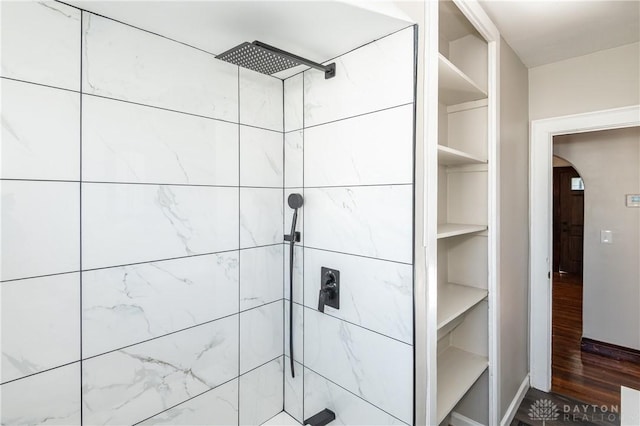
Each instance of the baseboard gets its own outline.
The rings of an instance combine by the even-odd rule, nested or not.
[[[529,374],[527,374],[521,384],[516,394],[509,405],[500,423],[501,426],[509,426],[514,419],[519,407],[524,399],[526,394],[530,387],[530,378]]]
[[[449,426],[485,426],[480,423],[461,414],[456,412],[452,412],[450,417]]]
[[[628,361],[638,363],[640,363],[640,350],[625,347],[605,342],[595,340],[583,337],[581,340],[581,350],[584,352],[596,354],[620,361]]]

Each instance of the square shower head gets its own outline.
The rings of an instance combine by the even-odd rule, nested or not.
[[[270,75],[289,69],[298,65],[305,65],[325,72],[325,78],[330,78],[335,76],[335,64],[333,63],[325,66],[306,59],[258,41],[243,43],[216,56],[216,58],[239,66],[265,74]]]

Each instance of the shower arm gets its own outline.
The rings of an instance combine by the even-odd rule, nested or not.
[[[325,72],[325,79],[331,78],[335,76],[336,68],[335,63],[328,64],[326,66],[309,60],[283,50],[277,48],[257,40],[253,42],[254,45],[282,56],[310,67]]]

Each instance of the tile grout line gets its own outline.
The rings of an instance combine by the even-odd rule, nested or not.
[[[8,380],[0,383],[0,386],[2,386],[15,382],[29,378],[40,374],[49,372],[54,370],[72,365],[77,363],[80,364],[82,359],[78,359],[63,364],[52,367],[20,377]]]
[[[219,122],[242,127],[247,127],[270,132],[279,133],[281,131],[246,123],[242,123],[238,120],[237,122],[226,119],[204,115],[186,111],[178,110],[157,105],[147,104],[130,100],[117,98],[93,93],[89,93],[77,90],[40,83],[32,81],[19,79],[11,77],[0,76],[0,79],[4,79],[15,82],[71,92],[90,97],[133,105],[168,112]]]
[[[238,259],[238,345],[237,368],[237,378],[238,382],[237,391],[237,410],[238,416],[237,421],[238,425],[240,424],[241,408],[241,373],[241,314],[240,310],[241,298],[241,287],[242,283],[241,274],[241,253],[239,250]],[[242,182],[242,174],[241,170],[242,158],[242,152],[241,129],[238,125],[238,212],[238,248],[242,247],[241,239],[242,235],[241,231],[242,225],[241,226],[242,216],[241,212],[242,204],[241,199],[242,191],[240,186]],[[237,93],[238,105],[237,110],[238,118],[237,116],[238,124],[241,120],[241,101],[240,78],[240,67],[237,66]]]
[[[84,12],[80,11],[80,58],[79,105],[79,160],[80,164],[79,173],[79,225],[79,265],[81,271],[83,266],[82,222],[83,216],[82,214],[83,206],[82,192],[83,188],[82,182],[83,176],[83,105],[83,65],[84,36]],[[84,425],[84,411],[83,407],[84,403],[83,380],[84,369],[83,360],[83,300],[83,282],[82,273],[79,273],[79,281],[80,333],[80,387],[79,391],[80,395],[80,424]]]
[[[285,79],[282,82],[282,200],[283,208],[282,225],[283,235],[286,231],[285,226],[285,216],[284,209],[286,209],[285,202],[285,198],[286,192],[285,188],[286,176],[286,149],[285,132],[286,128],[285,111],[286,106],[285,101]],[[283,332],[286,333],[286,315],[285,308],[286,304],[285,297],[286,269],[286,261],[285,257],[286,247],[286,243],[283,248],[283,262],[282,266],[283,272],[283,284],[282,288],[283,300],[283,316],[282,321]],[[283,369],[282,384],[283,388],[282,393],[282,411],[286,413],[286,360],[284,357],[286,353],[286,340],[284,337],[282,350],[283,354]]]
[[[334,57],[330,58],[326,60],[321,63],[322,64],[326,63],[330,61],[334,61],[350,53],[381,40],[394,35],[415,25],[416,24],[412,24],[397,30],[396,30],[388,34],[382,36],[378,38],[367,42],[361,45],[355,47],[349,50]],[[312,68],[307,68],[302,70],[290,76],[286,78],[291,78],[303,74]]]
[[[302,76],[302,95],[302,173],[302,187],[303,199],[306,195],[305,190],[305,165],[306,161],[305,150],[305,86],[305,74],[303,71]],[[302,337],[303,341],[302,348],[302,390],[302,417],[301,419],[303,423],[305,419],[305,346],[305,312],[302,308]],[[306,236],[306,231],[308,219],[308,215],[304,216],[302,225],[303,229],[302,250],[302,281],[301,285],[302,293],[303,306],[304,304],[305,275],[304,270],[306,255],[304,240]],[[293,295],[290,293],[290,299],[294,301]]]
[[[173,405],[170,407],[154,414],[133,424],[133,426],[138,425],[145,421],[153,418],[159,415],[188,402],[223,386],[230,383],[235,380],[239,380],[240,377],[250,373],[278,359],[282,355],[278,355],[278,356],[263,363],[241,374],[240,376],[234,377],[204,391],[185,400]]]
[[[406,422],[402,420],[380,407],[370,401],[367,400],[363,397],[353,392],[330,379],[316,371],[306,366],[305,368],[327,381],[333,384],[343,390],[356,397],[368,404],[390,416],[399,421],[403,424],[408,426]]]
[[[156,413],[148,417],[134,423],[133,422],[133,426],[138,425],[170,410],[188,402],[204,395],[210,392],[230,383],[233,381],[238,379],[236,376],[230,379],[211,388],[204,391],[185,400],[171,406],[166,409]]]
[[[280,133],[282,131],[246,123],[236,122],[229,120],[180,110],[123,99],[116,98],[92,93],[88,93],[66,88],[54,86],[36,82],[8,77],[0,76],[0,78],[21,83],[34,85],[71,92],[78,93],[82,95],[116,102],[120,102],[158,110],[216,121],[222,123],[253,128],[270,132]],[[376,110],[368,111],[331,120],[307,126],[306,129],[311,129],[322,126],[352,119],[400,108],[414,104],[414,101],[383,107]],[[305,129],[303,128],[283,132],[288,133],[303,131]]]
[[[3,385],[21,380],[44,373],[60,368],[74,364],[79,363],[106,355],[140,345],[144,344],[173,335],[178,334],[193,329],[204,326],[209,325],[221,320],[228,319],[236,315],[262,308],[266,306],[274,304],[284,300],[285,299],[278,299],[273,301],[238,312],[234,312],[223,316],[192,325],[157,336],[113,349],[108,350],[82,359],[78,359],[23,376],[0,383],[0,385]]]
[[[113,181],[74,180],[56,179],[20,178],[10,177],[0,178],[0,181],[17,182],[34,182],[57,183],[79,183],[95,185],[114,185],[145,186],[158,186],[181,187],[197,188],[246,189],[275,190],[281,190],[283,187],[266,186],[234,185],[212,184],[180,183],[152,182],[135,182]],[[307,186],[306,189],[338,189],[357,188],[372,187],[376,188],[385,187],[413,186],[413,183],[403,183],[384,183],[362,184],[327,185],[317,186]],[[285,191],[286,190],[301,188],[302,187],[284,187]]]
[[[128,267],[156,263],[183,260],[200,257],[218,255],[264,248],[276,247],[281,245],[283,243],[271,243],[271,244],[235,249],[230,249],[212,252],[202,253],[176,257],[150,260],[139,262],[130,263],[106,266],[77,270],[59,272],[47,274],[32,276],[8,279],[0,282],[0,286],[3,284],[32,279],[44,278],[62,275],[98,271],[102,270]]]
[[[413,31],[413,41],[414,45],[413,54],[413,86],[412,131],[413,135],[412,158],[412,201],[412,284],[411,288],[412,296],[412,325],[411,342],[413,355],[412,360],[412,394],[413,398],[412,411],[412,424],[416,424],[416,409],[417,405],[416,400],[417,381],[416,374],[416,297],[415,293],[416,281],[416,186],[416,176],[417,164],[416,160],[417,140],[417,111],[418,97],[417,93],[418,89],[418,83],[419,41],[418,26],[414,24]]]
[[[323,314],[334,319],[351,325],[367,331],[389,339],[408,346],[413,347],[413,343],[408,343],[398,338],[394,337],[364,326],[336,316],[325,312]],[[305,309],[314,310],[313,307],[301,304],[297,302],[293,301],[294,304],[300,307],[304,310]]]

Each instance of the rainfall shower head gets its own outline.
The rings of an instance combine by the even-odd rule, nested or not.
[[[270,75],[300,65],[305,65],[325,72],[325,80],[335,76],[335,62],[325,66],[290,53],[258,41],[254,41],[253,43],[245,42],[221,54],[216,56],[218,59],[265,74]]]

